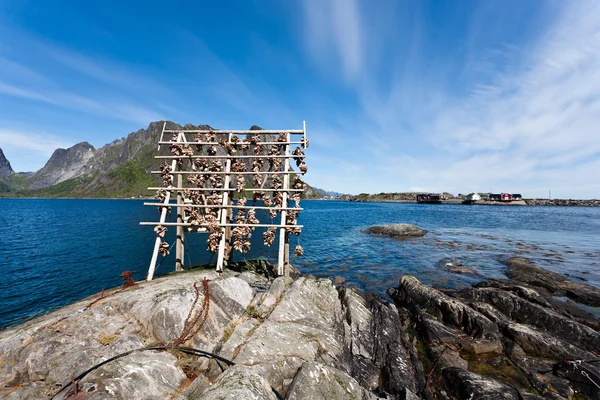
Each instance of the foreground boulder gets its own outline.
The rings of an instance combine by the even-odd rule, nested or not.
[[[428,231],[409,224],[389,224],[387,225],[373,226],[366,229],[362,231],[363,233],[386,236],[404,238],[416,237],[420,237],[424,236]]]
[[[386,303],[376,296],[351,287],[336,286],[329,280],[291,274],[294,279],[245,271],[226,271],[223,275],[201,270],[175,274],[126,288],[115,289],[0,332],[0,397],[10,399],[50,398],[79,374],[118,355],[118,360],[105,363],[78,380],[77,391],[68,385],[54,399],[172,399],[183,400],[210,399],[403,399],[600,399],[600,362],[600,320],[573,302],[558,301],[546,288],[509,280],[486,281],[462,290],[430,288],[412,276],[404,276],[389,293],[394,303]],[[221,359],[198,357],[198,352],[173,348],[176,344],[216,354]]]
[[[177,351],[145,350],[137,351],[95,369],[78,382],[78,398],[159,399],[275,399],[275,392],[290,398],[306,398],[311,389],[305,384],[317,375],[324,386],[314,386],[311,390],[326,389],[325,398],[377,398],[412,392],[416,387],[410,356],[402,345],[398,312],[393,305],[383,303],[376,297],[354,289],[335,287],[330,280],[300,276],[296,279],[266,277],[253,273],[228,271],[221,276],[208,270],[170,275],[125,289],[116,289],[69,306],[0,333],[0,397],[11,399],[47,398],[54,395],[75,376],[101,362],[122,353],[146,347],[179,344],[214,353],[237,364],[222,371],[225,364]],[[55,399],[66,399],[75,395],[73,388],[68,386]]]

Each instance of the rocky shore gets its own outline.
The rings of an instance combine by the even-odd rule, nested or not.
[[[527,205],[532,206],[577,206],[600,207],[600,200],[595,199],[589,200],[583,200],[561,199],[527,199],[526,201]]]
[[[600,399],[600,319],[576,302],[597,306],[600,289],[574,283],[535,266],[524,259],[513,258],[507,264],[508,279],[487,281],[462,291],[429,287],[406,275],[389,292],[393,304],[354,288],[334,285],[331,280],[293,274],[293,278],[273,277],[268,271],[228,271],[221,276],[207,269],[185,272],[107,292],[0,332],[0,397],[10,399],[53,398],[60,399],[312,399]],[[216,354],[223,359],[197,357],[198,352],[169,349],[137,351],[98,367],[79,379],[81,373],[122,353],[154,346],[184,346]],[[73,379],[78,390],[71,385],[57,392]],[[227,359],[236,364],[228,367]]]

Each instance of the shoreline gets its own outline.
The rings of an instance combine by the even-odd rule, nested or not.
[[[491,206],[525,206],[566,207],[600,207],[600,200],[595,199],[585,200],[561,199],[556,199],[552,200],[548,199],[528,199],[505,202],[481,200],[473,201],[468,203],[464,200],[460,199],[451,199],[442,201],[438,203],[420,203],[415,200],[410,200],[380,199],[376,198],[372,199],[323,199],[329,201],[333,200],[349,202],[366,203],[401,203],[424,204],[449,205],[476,205],[480,206],[484,205]]]

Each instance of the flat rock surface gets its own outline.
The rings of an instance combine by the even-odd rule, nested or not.
[[[363,233],[395,237],[420,237],[424,236],[428,231],[409,224],[389,224],[387,225],[373,226],[366,229],[362,231]]]

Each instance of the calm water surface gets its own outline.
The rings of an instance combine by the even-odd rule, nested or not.
[[[528,257],[539,265],[562,274],[567,274],[575,281],[600,286],[600,208],[568,207],[510,207],[431,205],[395,203],[353,203],[333,201],[302,201],[303,211],[299,223],[306,225],[300,238],[292,236],[291,245],[301,244],[305,251],[304,257],[292,260],[303,273],[319,276],[343,276],[350,283],[381,295],[403,275],[412,273],[425,283],[461,287],[488,277],[503,278],[504,258],[516,255]],[[130,200],[30,199],[0,199],[0,328],[13,324],[121,284],[120,272],[127,269],[135,271],[134,278],[139,281],[145,278],[154,240],[153,228],[139,226],[140,221],[159,220],[156,209],[142,206],[142,201]],[[360,231],[372,224],[409,222],[430,231],[425,238],[400,241],[389,238],[363,235]],[[212,258],[205,251],[205,234],[189,234],[186,264],[208,263]],[[480,276],[455,275],[442,271],[440,259],[455,259],[478,272]],[[276,245],[266,251],[262,245],[262,229],[254,232],[255,245],[246,258],[264,257],[276,260]],[[157,276],[173,270],[174,258],[171,254],[158,267]],[[166,240],[173,243],[174,227],[167,235]],[[258,214],[259,219],[268,221],[268,215]],[[245,257],[235,252],[237,259]]]

